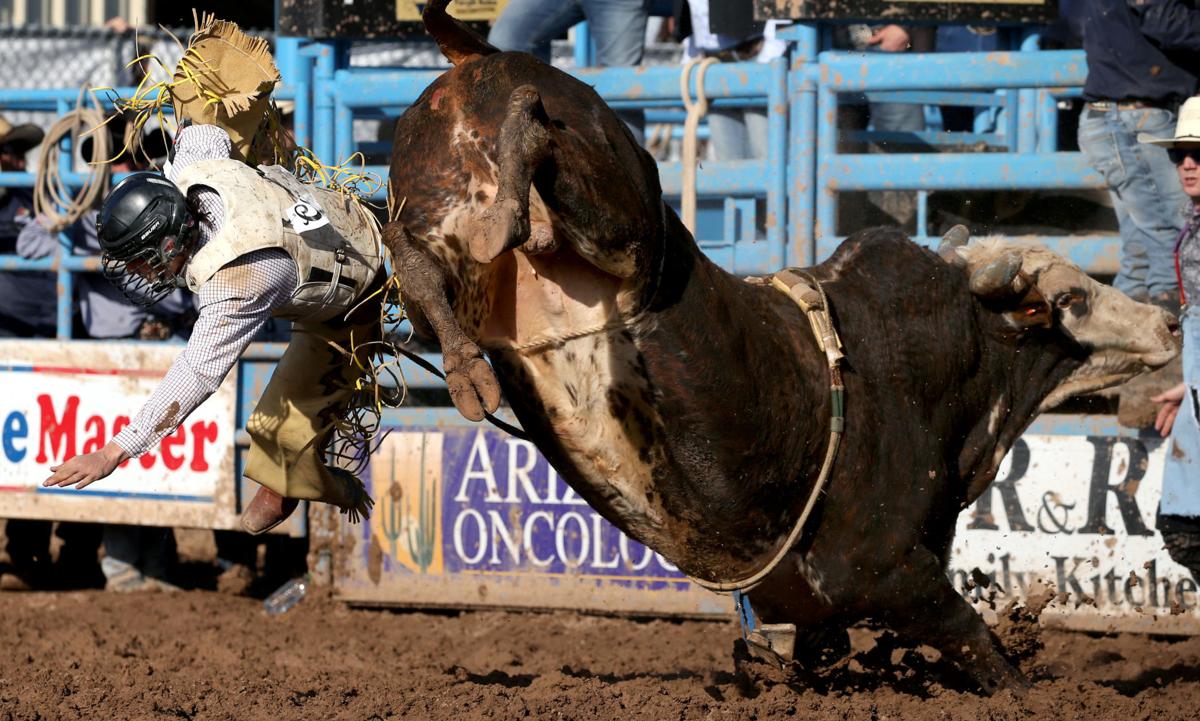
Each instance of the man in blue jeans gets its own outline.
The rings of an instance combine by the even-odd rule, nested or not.
[[[1192,1],[1182,0],[1094,0],[1083,5],[1084,46],[1089,68],[1084,94],[1087,103],[1079,128],[1079,145],[1089,161],[1108,181],[1120,227],[1123,254],[1115,286],[1137,300],[1149,300],[1177,311],[1178,295],[1173,256],[1174,242],[1183,225],[1188,202],[1165,149],[1137,142],[1138,133],[1168,137],[1174,130],[1178,105],[1197,91],[1198,82],[1195,70],[1200,59],[1200,12]]]
[[[1088,74],[1084,92],[1086,104],[1079,124],[1078,141],[1085,156],[1107,181],[1118,219],[1122,244],[1120,269],[1113,285],[1136,300],[1153,302],[1177,314],[1179,301],[1173,254],[1175,241],[1184,223],[1188,202],[1165,148],[1137,142],[1138,133],[1168,137],[1174,130],[1178,105],[1198,91],[1196,68],[1200,66],[1200,11],[1193,0],[1091,0],[1080,8]],[[1155,408],[1148,398],[1178,383],[1178,364],[1172,364],[1173,373],[1142,376],[1122,388],[1119,420],[1127,426],[1144,427],[1152,421]]]
[[[661,0],[510,0],[490,31],[487,41],[501,50],[531,53],[548,64],[551,60],[550,47],[553,39],[561,36],[577,23],[587,20],[595,50],[596,63],[600,66],[619,67],[639,65],[643,59],[647,19],[652,8],[670,14],[670,3]],[[620,115],[641,142],[645,115],[640,111],[621,111]]]

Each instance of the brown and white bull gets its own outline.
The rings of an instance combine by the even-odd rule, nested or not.
[[[714,582],[743,578],[761,568],[784,542],[812,489],[829,439],[829,374],[805,316],[787,294],[731,276],[708,260],[662,197],[655,163],[590,87],[526,54],[500,53],[448,16],[440,0],[425,9],[426,26],[455,67],[437,79],[397,122],[390,177],[393,201],[404,200],[402,214],[383,231],[413,316],[440,340],[452,402],[469,419],[498,407],[501,389],[524,428],[568,483],[608,520],[694,577]],[[1123,297],[1048,250],[993,240],[930,253],[891,229],[858,232],[811,273],[824,284],[845,349],[846,429],[839,458],[801,538],[752,596],[761,621],[835,630],[870,616],[955,658],[986,690],[1025,684],[977,614],[954,590],[943,572],[957,515],[991,482],[1006,451],[1036,414],[1068,396],[1112,386],[1177,354],[1176,325],[1167,312]]]

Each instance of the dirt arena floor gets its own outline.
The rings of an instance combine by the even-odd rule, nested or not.
[[[749,698],[739,688],[730,652],[737,628],[731,623],[646,621],[580,615],[485,612],[438,614],[357,609],[312,596],[283,616],[268,617],[257,600],[197,591],[122,596],[98,591],[0,594],[0,720],[37,719],[624,719],[663,721],[679,719],[1085,719],[1089,720],[1196,719],[1200,713],[1200,638],[1182,640],[1044,632],[1044,647],[1024,664],[1036,685],[1024,699],[1008,693],[985,699],[967,691],[961,677],[926,651],[893,649],[886,634],[856,630],[853,655],[805,686],[772,685]]]

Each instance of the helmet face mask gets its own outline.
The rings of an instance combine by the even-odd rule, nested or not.
[[[96,223],[102,252],[101,257],[103,273],[133,304],[145,307],[158,302],[175,289],[184,285],[182,270],[193,249],[198,231],[196,218],[187,206],[185,198],[173,184],[154,173],[135,173],[114,188],[104,205]]]
[[[108,253],[102,254],[102,267],[104,276],[121,290],[125,297],[138,306],[147,307],[159,302],[177,288],[184,286],[182,267],[191,251],[195,224],[193,219],[190,225],[192,233],[181,241],[178,235],[165,236],[158,245],[145,247],[127,258],[120,259]]]

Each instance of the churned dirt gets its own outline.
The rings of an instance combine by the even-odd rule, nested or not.
[[[732,662],[734,623],[647,621],[580,615],[485,612],[442,614],[354,609],[312,595],[284,616],[268,617],[258,601],[205,591],[129,596],[86,591],[0,594],[0,719],[506,719],[909,719],[1085,719],[1090,720],[1195,719],[1200,708],[1200,638],[1177,640],[1037,631],[1028,614],[1002,614],[1000,636],[1017,645],[1035,688],[1023,699],[1006,692],[990,699],[971,694],[962,678],[929,650],[898,647],[889,633],[855,630],[852,656],[808,681],[772,685],[746,696]]]

